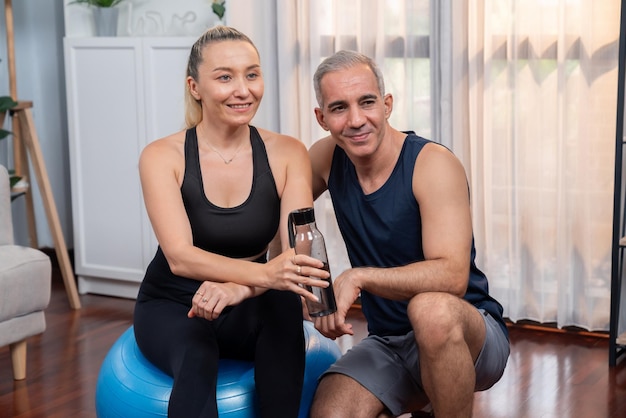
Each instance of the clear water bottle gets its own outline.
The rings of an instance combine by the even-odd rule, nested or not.
[[[314,208],[304,208],[291,212],[289,218],[291,243],[295,250],[296,254],[302,254],[310,256],[319,260],[324,263],[323,269],[330,272],[324,237],[317,228],[315,222]],[[319,302],[314,302],[305,298],[309,314],[313,317],[318,317],[328,315],[336,312],[336,304],[331,277],[325,279],[321,279],[329,282],[329,286],[325,288],[304,285],[304,288],[318,297]]]

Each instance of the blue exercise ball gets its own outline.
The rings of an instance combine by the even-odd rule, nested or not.
[[[166,417],[169,398],[174,380],[153,365],[142,355],[136,343],[132,326],[119,337],[111,348],[104,360],[100,370],[96,386],[96,410],[98,418],[143,418]],[[252,418],[256,416],[255,403],[254,364],[250,362],[222,359],[219,366],[217,386],[217,404],[220,417],[229,418]],[[303,321],[306,352],[305,372],[299,418],[307,418],[317,384],[318,377],[342,355],[335,342],[323,336],[316,330],[311,322]]]

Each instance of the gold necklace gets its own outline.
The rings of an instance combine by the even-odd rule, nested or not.
[[[209,143],[207,141],[207,144],[223,161],[227,165],[231,163],[237,155],[241,149],[245,141],[243,141],[238,147],[233,155],[230,159],[226,159],[216,148]]]

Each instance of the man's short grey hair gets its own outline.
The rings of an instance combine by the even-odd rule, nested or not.
[[[328,73],[353,67],[357,65],[364,64],[370,68],[374,74],[376,79],[381,97],[385,95],[384,81],[382,73],[373,59],[363,54],[354,51],[340,50],[331,56],[326,58],[318,67],[313,77],[316,99],[319,106],[323,109],[323,100],[321,90],[321,80]]]

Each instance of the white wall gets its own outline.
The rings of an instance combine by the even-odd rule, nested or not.
[[[227,0],[227,5],[229,5],[228,24],[242,31],[252,39],[260,53],[265,85],[264,98],[253,123],[261,127],[276,131],[280,128],[280,116],[278,112],[278,93],[279,89],[278,68],[278,61],[277,57],[280,52],[276,50],[277,40],[276,7],[275,1],[235,0]]]
[[[72,229],[69,180],[68,149],[62,39],[64,31],[63,22],[63,5],[61,1],[21,0],[13,0],[14,28],[18,100],[33,101],[33,116],[49,177],[66,243],[71,246]],[[6,41],[6,31],[4,7],[0,11],[0,60],[0,95],[10,95],[9,86]],[[53,247],[53,243],[38,190],[35,183],[34,194],[39,247]],[[24,200],[23,196],[13,203],[14,223],[17,243],[28,245],[28,239]],[[12,153],[9,140],[0,141],[0,163],[12,166]],[[31,177],[35,178],[32,169]],[[10,128],[8,122],[5,127]]]
[[[73,248],[73,241],[66,105],[62,46],[66,24],[72,23],[73,36],[87,36],[92,22],[79,22],[75,19],[90,19],[89,15],[73,6],[68,15],[64,15],[64,4],[70,0],[13,0],[18,100],[33,100],[33,115],[66,243],[69,248]],[[227,0],[226,22],[247,34],[255,43],[260,52],[264,73],[266,90],[262,105],[253,123],[272,130],[279,130],[279,116],[277,112],[278,85],[276,47],[275,1]],[[53,247],[53,243],[36,183],[33,190],[39,247]],[[0,15],[0,95],[9,95],[9,87],[6,45],[6,30],[4,12],[2,8]],[[13,203],[15,235],[18,243],[28,246],[28,238],[24,199],[20,198]],[[0,164],[12,166],[12,152],[10,141],[4,140],[0,142]],[[170,7],[172,0],[128,0],[141,7]],[[128,35],[127,25],[120,27],[120,36]],[[201,0],[205,5],[210,6],[210,0]],[[11,128],[8,122],[5,128]],[[199,0],[183,0],[189,2]]]

